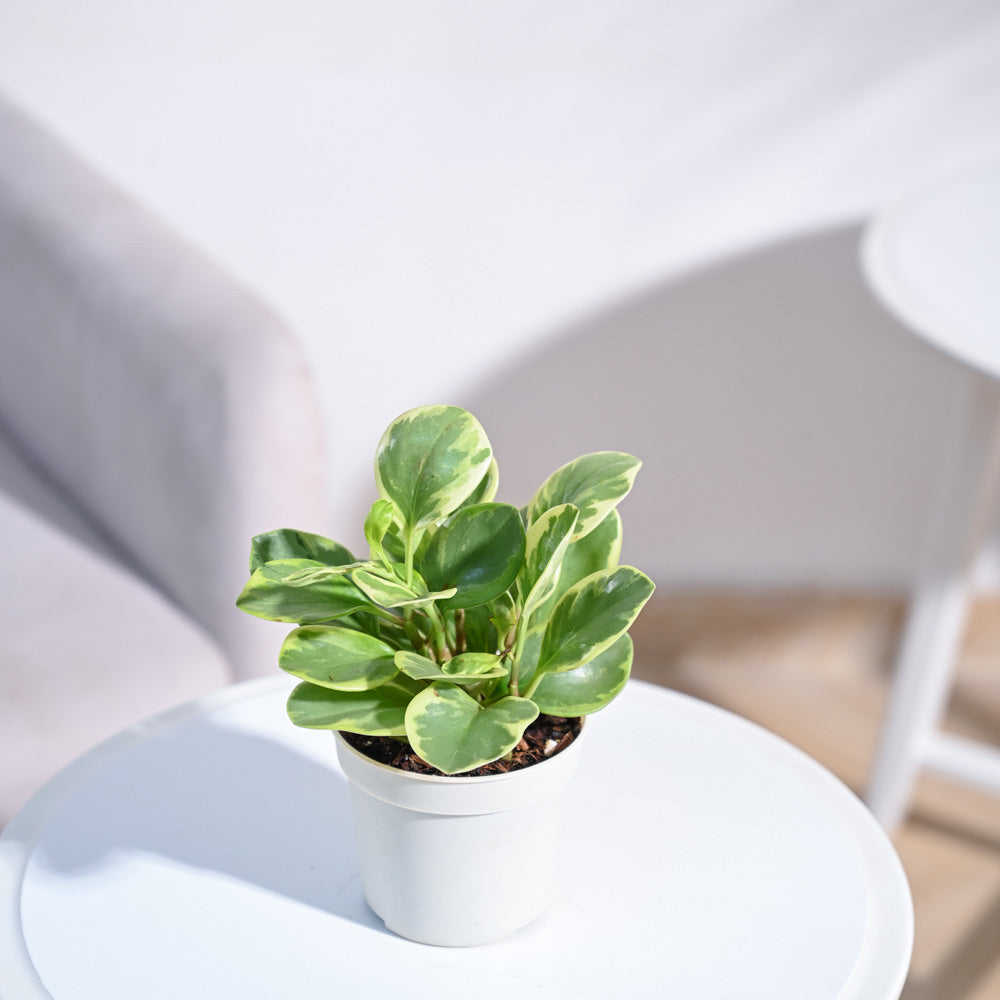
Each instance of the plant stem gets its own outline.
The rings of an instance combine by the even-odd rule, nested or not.
[[[412,529],[408,526],[405,530],[404,535],[405,561],[405,574],[407,587],[412,589],[413,583],[413,566],[414,556],[413,533]]]
[[[371,605],[371,613],[385,620],[390,621],[396,624],[405,626],[405,620],[387,610],[376,605]]]
[[[536,673],[529,683],[524,693],[523,697],[530,699],[532,697],[544,676],[544,673],[538,672],[536,670]]]
[[[512,663],[510,676],[511,680],[511,693],[515,696],[519,696],[520,666],[520,661],[527,630],[527,619],[524,615],[520,614],[515,628],[512,649],[510,654]]]
[[[465,613],[464,609],[456,609],[455,613],[455,633],[456,637],[455,642],[457,652],[462,653],[466,651],[467,647],[467,642],[465,628]]]
[[[413,610],[410,608],[404,608],[403,626],[406,634],[415,652],[419,652],[424,649],[426,644],[424,638],[417,627],[413,619]]]
[[[443,662],[451,657],[452,652],[448,645],[445,626],[440,612],[433,603],[426,606],[424,610],[431,625],[432,635],[439,662]]]

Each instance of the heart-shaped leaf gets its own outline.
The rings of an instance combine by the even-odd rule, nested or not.
[[[408,411],[392,422],[383,435],[376,452],[376,480],[380,494],[394,502],[405,531],[410,532],[440,520],[457,509],[480,484],[490,467],[492,452],[487,436],[478,421],[465,410],[454,406],[425,406]]]
[[[395,653],[395,664],[398,669],[411,678],[418,680],[445,680],[457,683],[464,682],[473,682],[506,676],[507,670],[501,665],[499,656],[486,653],[465,653],[452,658],[441,665],[426,657],[407,650],[400,650]]]
[[[588,662],[571,670],[545,674],[531,696],[541,712],[551,715],[571,717],[593,713],[606,706],[622,691],[629,677],[633,656],[632,639],[625,633],[609,647]]]
[[[279,666],[288,673],[319,686],[344,691],[368,690],[380,686],[397,675],[397,669],[394,662],[394,649],[381,640],[361,632],[336,626],[310,625],[293,630],[284,641],[279,654]]]
[[[409,742],[419,756],[446,774],[462,773],[498,759],[516,746],[527,727],[539,715],[535,703],[523,698],[507,697],[486,708],[460,688],[450,684],[434,682],[413,698],[406,711],[406,731]]]
[[[525,532],[517,509],[509,504],[483,503],[462,509],[435,532],[420,562],[420,569],[430,588],[437,591],[456,588],[458,593],[439,604],[443,610],[474,607],[492,600],[507,590],[518,574],[525,554]]]
[[[279,529],[257,535],[251,541],[250,570],[252,574],[260,565],[273,560],[296,559],[309,559],[328,565],[341,565],[354,562],[354,556],[343,546],[327,538],[307,532],[290,529]]]
[[[291,693],[287,703],[287,712],[291,722],[300,727],[314,729],[334,729],[372,736],[405,736],[405,713],[408,705],[421,686],[405,677],[398,677],[374,689],[362,691],[342,692],[305,683],[298,684]]]
[[[370,602],[364,593],[346,576],[341,574],[305,585],[287,585],[286,578],[308,569],[324,569],[324,565],[314,560],[300,559],[271,560],[259,566],[254,572],[236,602],[240,609],[254,616],[275,621],[303,623],[314,623],[330,620],[369,608]]]
[[[603,651],[627,630],[654,590],[653,582],[638,570],[628,566],[622,566],[612,570],[604,570],[587,577],[568,590],[555,606],[545,631],[538,666],[540,672],[553,672],[572,669],[585,663]]]
[[[581,510],[574,537],[582,538],[595,528],[630,490],[641,464],[640,460],[628,454],[616,452],[600,452],[582,456],[561,467],[546,480],[526,507],[525,516],[529,526],[548,509],[566,503],[571,503]]]

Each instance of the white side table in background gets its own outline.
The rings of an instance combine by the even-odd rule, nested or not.
[[[884,305],[916,334],[970,368],[970,391],[954,428],[926,541],[920,580],[910,605],[897,663],[889,707],[868,793],[869,806],[887,829],[893,830],[905,815],[919,770],[924,767],[1000,794],[1000,749],[942,733],[940,726],[951,688],[954,666],[967,615],[971,567],[987,529],[994,522],[1000,467],[1000,168],[999,164],[975,169],[913,195],[878,215],[867,229],[861,257],[869,284]]]
[[[556,901],[545,917],[507,941],[475,948],[445,949],[416,944],[388,933],[363,902],[349,821],[347,788],[329,734],[294,729],[283,713],[289,682],[284,677],[235,687],[124,733],[72,765],[39,793],[0,836],[0,996],[6,1000],[104,1000],[121,997],[166,1000],[407,996],[413,1000],[503,1000],[515,996],[568,1000],[670,996],[692,1000],[897,1000],[911,955],[914,914],[900,862],[876,820],[838,780],[795,748],[738,717],[673,692],[634,681],[614,704],[595,717],[585,759],[571,789]],[[483,862],[497,867],[497,879],[531,844],[515,844]]]

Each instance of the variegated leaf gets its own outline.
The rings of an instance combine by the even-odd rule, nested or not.
[[[449,598],[455,594],[455,588],[450,588],[442,591],[430,592],[422,579],[414,573],[415,584],[411,588],[389,572],[381,572],[369,569],[363,569],[352,572],[352,578],[357,585],[374,603],[386,608],[411,607],[418,607]]]
[[[458,508],[479,485],[491,466],[492,451],[486,434],[476,419],[465,410],[454,406],[427,406],[408,411],[392,422],[383,435],[376,453],[376,479],[380,494],[394,502],[405,531],[412,531],[440,520]]]
[[[523,561],[525,549],[525,534],[517,509],[508,504],[484,503],[461,509],[435,532],[419,564],[429,587],[435,590],[456,589],[455,595],[439,603],[442,610],[473,607],[490,601],[503,594],[514,581]]]
[[[521,642],[517,659],[519,679],[519,688],[522,692],[527,690],[537,670],[542,643],[544,636],[544,626],[547,619],[543,619],[540,627],[529,629]]]
[[[580,538],[592,531],[629,492],[642,462],[633,456],[618,452],[599,452],[582,456],[561,467],[546,480],[526,507],[525,517],[529,527],[546,510],[565,503],[572,503],[581,510],[574,538]]]
[[[560,574],[562,562],[575,530],[579,513],[578,509],[571,504],[561,504],[542,513],[527,531],[525,559],[517,583],[523,606],[522,617],[526,621],[537,606],[543,603],[553,592]]]
[[[283,578],[283,583],[288,586],[293,587],[307,586],[338,577],[347,575],[354,570],[375,564],[356,562],[338,566],[312,566],[297,571]]]
[[[477,652],[461,654],[439,665],[432,660],[419,654],[404,649],[395,653],[395,665],[403,673],[415,680],[445,680],[457,683],[476,682],[506,676],[507,672],[497,655]]]
[[[310,625],[293,630],[284,641],[279,654],[279,666],[288,673],[319,686],[344,691],[368,690],[380,686],[397,675],[393,648],[381,640],[361,632],[336,626]]]
[[[652,593],[654,586],[651,580],[633,567],[621,566],[613,570],[604,570],[587,577],[568,590],[555,606],[545,631],[537,669],[542,672],[554,672],[573,669],[585,663],[608,647],[627,630]]]
[[[564,593],[587,576],[604,569],[612,569],[617,566],[621,551],[622,535],[621,517],[617,510],[612,510],[596,528],[584,537],[571,542],[563,557],[556,584],[548,596],[535,610],[535,620],[544,626],[553,608]]]
[[[398,676],[375,689],[347,692],[324,688],[305,682],[296,686],[287,700],[287,713],[292,723],[303,728],[338,730],[373,736],[405,736],[405,711],[414,695],[422,686],[404,676]]]
[[[279,529],[254,536],[251,543],[250,570],[251,574],[261,565],[272,560],[297,559],[305,559],[314,560],[325,565],[341,565],[354,562],[354,556],[342,545],[322,536],[292,529]]]
[[[508,697],[485,707],[458,686],[435,681],[413,698],[406,712],[406,731],[409,742],[419,756],[446,774],[462,773],[498,759],[515,747],[528,725],[537,718],[538,710],[534,703],[524,698]]]
[[[236,602],[240,609],[254,616],[270,620],[305,624],[327,621],[369,608],[371,603],[365,594],[346,576],[339,575],[304,585],[287,585],[286,578],[306,570],[323,569],[323,565],[313,560],[299,559],[284,559],[266,562],[255,570]]]
[[[625,633],[605,650],[582,665],[568,671],[544,674],[539,684],[531,694],[531,700],[537,704],[541,712],[551,715],[571,717],[593,713],[608,705],[624,688],[629,676],[633,657],[633,645],[630,637]]]
[[[481,503],[490,502],[494,500],[497,494],[499,485],[499,469],[495,456],[491,461],[486,473],[483,478],[467,499],[461,505],[465,507]]]
[[[383,541],[393,524],[395,508],[391,500],[380,498],[375,500],[364,522],[364,532],[369,545],[372,558],[386,561]]]
[[[556,591],[560,595],[587,576],[602,570],[615,568],[618,564],[621,552],[622,540],[622,523],[620,513],[613,508],[596,527],[584,537],[573,540],[566,553]]]

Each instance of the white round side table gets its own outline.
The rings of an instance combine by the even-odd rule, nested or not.
[[[46,786],[0,836],[0,996],[18,1000],[106,1000],[111,997],[176,1000],[211,998],[326,1000],[332,995],[478,1000],[516,996],[584,998],[677,996],[690,1000],[896,1000],[902,988],[912,947],[912,905],[901,865],[882,829],[854,795],[815,762],[761,728],[696,700],[636,681],[593,721],[586,757],[572,787],[556,902],[542,919],[505,942],[462,950],[418,945],[389,933],[363,903],[348,816],[348,794],[329,734],[294,729],[283,713],[289,684],[284,677],[232,688],[128,731],[81,759]],[[513,844],[496,858],[497,879],[531,844]]]
[[[953,670],[967,614],[970,571],[987,528],[994,523],[1000,474],[1000,163],[971,169],[910,196],[876,216],[867,229],[862,250],[863,270],[874,293],[912,332],[969,368],[970,386],[963,410],[957,411],[926,542],[919,582],[912,598],[900,648],[890,702],[868,792],[869,806],[887,829],[892,830],[903,820],[919,770],[924,767],[1000,794],[1000,749],[942,733],[940,726],[950,692]]]

